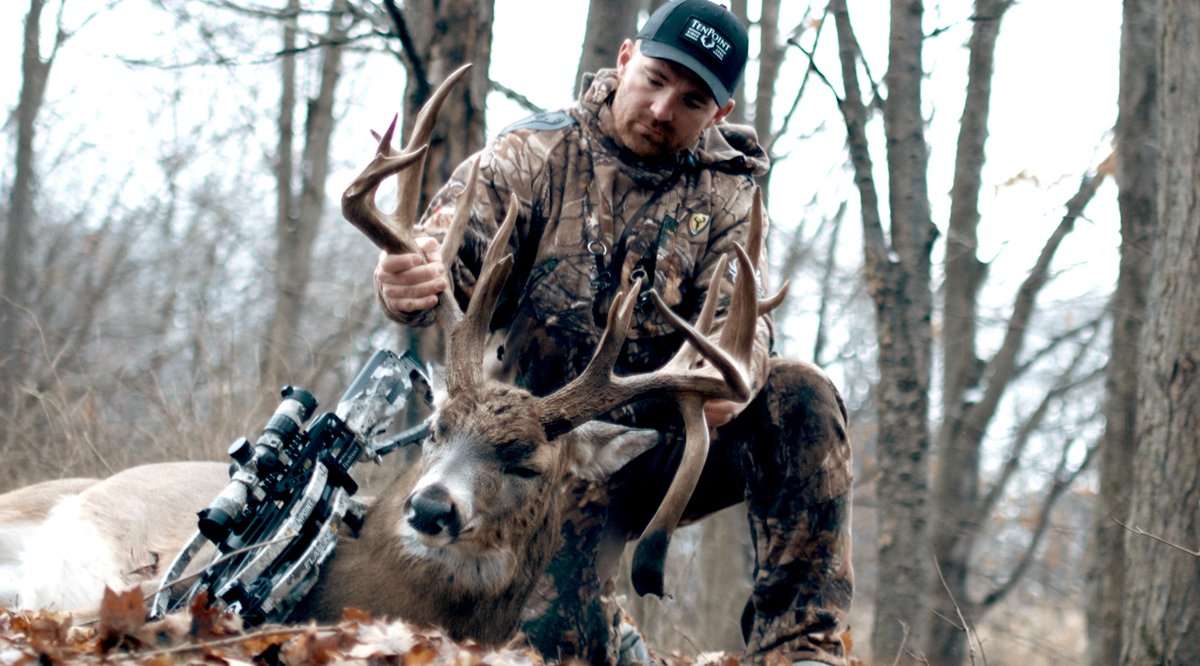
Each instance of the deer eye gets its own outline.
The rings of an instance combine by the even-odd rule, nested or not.
[[[436,422],[431,434],[431,438],[435,440],[441,440],[445,439],[449,432],[449,425],[440,420]]]
[[[504,470],[504,474],[520,477],[518,478],[529,479],[537,477],[542,474],[539,470],[529,467],[518,465],[505,466]]]

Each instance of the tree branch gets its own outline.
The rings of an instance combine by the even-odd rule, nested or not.
[[[967,642],[969,661],[973,666],[975,663],[975,647],[972,641],[972,636],[979,644],[980,651],[982,655],[982,643],[978,641],[978,635],[966,618],[961,608],[946,581],[936,556],[933,556],[933,561],[937,575],[950,600],[957,614],[960,624],[956,626],[967,634]],[[987,662],[985,657],[983,657],[985,666]]]
[[[988,490],[975,512],[973,524],[983,525],[997,504],[1011,478],[1020,466],[1020,460],[1029,442],[1040,426],[1054,401],[1062,398],[1076,388],[1103,376],[1104,371],[1103,367],[1095,369],[1081,377],[1074,377],[1075,372],[1085,356],[1095,338],[1094,336],[1088,343],[1080,347],[1067,369],[1063,371],[1054,386],[1043,395],[1042,399],[1032,413],[1021,423],[1005,463],[998,477]]]
[[[1107,314],[1102,314],[1075,327],[1062,332],[1054,336],[1043,346],[1018,365],[1014,373],[1014,378],[1022,376],[1039,361],[1057,350],[1063,343],[1073,340],[1086,331],[1095,332],[1104,320]]]
[[[832,227],[824,261],[824,268],[820,282],[820,300],[818,312],[817,329],[813,352],[813,362],[820,366],[825,344],[828,308],[832,290],[833,276],[836,270],[836,253],[841,227],[847,208],[847,204],[844,200],[839,206],[832,220]],[[793,274],[788,271],[785,275]]]
[[[410,96],[419,99],[427,98],[431,87],[423,62],[419,55],[403,15],[394,0],[384,0],[384,5],[395,27],[395,34],[399,39],[410,67],[411,72],[420,94]]]
[[[980,215],[978,210],[987,135],[995,47],[999,30],[999,21],[976,23],[970,36],[967,92],[959,124],[944,262],[944,273],[955,278],[946,281],[943,302],[944,335],[942,340],[943,356],[943,402],[947,417],[943,421],[940,439],[944,443],[955,439],[960,429],[965,392],[978,382],[978,361],[976,354],[977,303],[979,290],[986,277],[986,267],[976,256]],[[982,433],[971,433],[972,438],[979,438]]]
[[[158,61],[117,56],[118,60],[127,66],[152,68],[164,71],[169,71],[199,67],[234,67],[244,65],[260,65],[269,64],[280,58],[291,55],[296,55],[327,48],[343,47],[376,38],[378,34],[372,30],[359,34],[333,39],[321,37],[306,45],[282,49],[249,60],[240,60],[226,56],[211,48],[215,57],[211,59],[197,59],[192,61],[166,64]]]
[[[848,146],[855,177],[855,182],[860,194],[864,233],[864,253],[868,269],[882,274],[889,269],[890,264],[887,245],[883,232],[877,191],[875,185],[868,141],[865,129],[867,113],[863,104],[857,76],[857,57],[858,46],[851,24],[845,0],[832,0],[830,7],[834,15],[839,44],[839,51],[846,97],[837,101],[848,131]]]
[[[1145,531],[1140,528],[1127,525],[1115,517],[1111,517],[1112,520],[1125,529],[1136,535],[1147,537],[1178,550],[1195,557],[1200,557],[1200,549],[1192,550]]]
[[[982,433],[994,415],[1001,398],[1014,378],[1017,366],[1016,359],[1022,349],[1038,294],[1048,282],[1049,268],[1062,241],[1073,229],[1075,223],[1107,175],[1107,170],[1100,169],[1082,178],[1078,192],[1066,203],[1066,212],[1059,225],[1044,245],[1037,261],[1019,288],[1003,342],[988,364],[987,380],[983,399],[964,414],[964,429],[969,433]]]
[[[1049,520],[1054,507],[1061,496],[1088,467],[1099,449],[1099,443],[1093,444],[1088,450],[1085,458],[1077,468],[1064,478],[1062,473],[1066,470],[1071,442],[1069,440],[1063,448],[1053,481],[1040,510],[1034,533],[1029,545],[1006,581],[987,594],[979,605],[985,609],[991,608],[1014,589],[1028,569],[1049,525]]]
[[[785,43],[795,47],[805,54],[808,59],[809,65],[788,111],[785,115],[779,130],[771,136],[767,146],[767,152],[774,162],[774,148],[778,140],[786,134],[792,118],[797,110],[812,73],[816,73],[832,91],[833,87],[828,80],[816,65],[814,57],[831,5],[827,5],[817,26],[811,50],[806,50],[799,44],[799,28],[793,31]],[[834,91],[835,97],[837,97],[836,89]]]
[[[524,95],[494,80],[489,80],[490,87],[516,103],[532,113],[540,113],[546,110],[533,102]]]

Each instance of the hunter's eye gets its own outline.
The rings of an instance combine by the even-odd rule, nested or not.
[[[504,467],[504,473],[510,475],[525,479],[535,478],[541,475],[541,472],[536,469],[529,467],[517,465]]]

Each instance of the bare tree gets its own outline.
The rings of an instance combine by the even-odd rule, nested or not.
[[[977,0],[971,41],[967,96],[960,126],[945,262],[946,280],[943,313],[943,348],[942,419],[937,438],[938,463],[933,492],[934,514],[931,536],[935,557],[944,576],[931,584],[930,595],[937,616],[953,619],[960,610],[973,621],[1005,597],[1024,572],[1041,540],[1033,537],[1006,581],[976,600],[969,595],[967,586],[974,547],[1012,473],[998,477],[991,488],[982,488],[980,466],[984,440],[1003,397],[1033,364],[1020,358],[1035,317],[1037,296],[1051,279],[1050,267],[1058,250],[1111,168],[1111,162],[1084,178],[1077,193],[1067,202],[1065,216],[1046,240],[1039,257],[1017,291],[1001,345],[989,359],[977,358],[978,291],[987,277],[986,267],[977,257],[978,201],[985,150],[994,50],[1003,16],[1012,0]],[[955,622],[933,621],[925,653],[933,663],[959,663],[968,655],[969,631]],[[1078,354],[1047,392],[1043,404],[1078,385],[1084,355]],[[1033,358],[1045,356],[1056,346],[1075,341],[1075,335],[1057,336],[1051,348],[1033,353]],[[1040,514],[1047,516],[1063,490],[1047,493]],[[1045,410],[1035,410],[1022,430],[1035,432]],[[1012,467],[1018,466],[1024,443],[1009,458]],[[1055,476],[1074,480],[1081,470],[1075,469]],[[1094,324],[1078,329],[1094,333]]]
[[[291,0],[284,26],[284,45],[281,62],[282,91],[280,104],[279,139],[276,173],[278,192],[276,235],[274,308],[264,341],[262,375],[264,385],[271,386],[278,384],[289,363],[296,360],[299,325],[312,272],[313,251],[325,205],[325,191],[330,158],[330,142],[334,127],[334,99],[342,68],[341,63],[349,13],[346,0],[333,0],[330,8],[328,30],[323,39],[318,93],[308,100],[300,178],[299,200],[292,200],[292,118],[295,95],[295,22],[299,7],[297,0]]]
[[[576,88],[573,92],[577,94],[584,74],[595,72],[600,69],[615,67],[618,49],[623,39],[630,38],[636,33],[638,16],[641,3],[624,0],[590,0],[582,50],[574,83]]]
[[[1116,180],[1119,190],[1122,241],[1119,275],[1112,308],[1112,349],[1106,372],[1105,430],[1100,457],[1100,493],[1095,518],[1088,604],[1088,661],[1095,666],[1111,664],[1115,655],[1121,654],[1122,614],[1127,566],[1124,551],[1125,532],[1113,519],[1127,521],[1129,512],[1130,470],[1134,468],[1138,440],[1135,434],[1137,415],[1139,352],[1138,342],[1146,314],[1146,293],[1151,271],[1151,254],[1155,225],[1159,150],[1158,131],[1158,38],[1160,2],[1125,1],[1121,51]]]
[[[743,84],[736,87],[733,97],[735,103],[735,107],[731,114],[727,117],[727,121],[744,125],[751,116],[747,112],[747,101],[746,86]],[[748,14],[748,4],[747,0],[732,0],[729,6],[730,10],[746,25],[750,25]]]
[[[760,19],[758,24],[760,49],[758,77],[754,99],[754,126],[760,141],[766,144],[772,136],[773,116],[772,108],[775,100],[775,90],[779,72],[783,63],[785,52],[779,33],[779,0],[762,0]],[[769,174],[760,180],[764,198],[769,198]]]
[[[927,539],[928,517],[929,384],[931,331],[930,250],[937,231],[931,222],[925,177],[928,155],[921,112],[921,20],[923,9],[919,0],[893,0],[887,81],[890,93],[884,119],[889,151],[891,239],[885,239],[866,131],[867,111],[858,85],[858,47],[844,0],[834,0],[831,5],[837,28],[845,93],[839,104],[847,126],[849,147],[862,210],[866,283],[875,305],[879,379],[876,398],[879,414],[877,445],[880,474],[877,489],[879,501],[879,591],[871,642],[873,655],[896,655],[907,639],[906,622],[924,620],[912,617],[912,601],[923,597],[930,579]]]
[[[1154,271],[1148,286],[1148,316],[1142,333],[1136,423],[1137,453],[1133,460],[1133,485],[1130,498],[1129,526],[1156,536],[1155,540],[1130,531],[1125,542],[1126,571],[1121,664],[1162,663],[1179,664],[1200,662],[1200,643],[1194,639],[1200,623],[1200,606],[1196,598],[1200,585],[1200,550],[1195,543],[1200,532],[1200,510],[1196,509],[1200,488],[1200,340],[1200,218],[1197,213],[1200,154],[1200,73],[1200,5],[1190,0],[1165,0],[1156,39],[1158,50],[1158,115],[1161,157],[1158,167],[1158,241],[1153,252]]]
[[[859,92],[858,69],[862,57],[843,1],[831,5],[838,31],[845,94],[839,103],[848,128],[850,154],[863,213],[866,283],[875,305],[880,379],[875,398],[878,409],[879,595],[876,606],[871,652],[881,659],[906,649],[915,655],[922,646],[931,663],[960,663],[966,655],[971,618],[995,605],[1013,589],[1032,561],[1054,504],[1084,467],[1062,467],[1048,485],[1029,546],[1003,581],[976,601],[966,590],[973,548],[1050,404],[1095,375],[1086,362],[1088,346],[1079,339],[1095,339],[1096,321],[1056,334],[1046,347],[1022,356],[1040,290],[1050,281],[1053,258],[1112,166],[1109,161],[1085,177],[1016,294],[1001,345],[989,359],[977,358],[978,291],[986,278],[986,267],[975,254],[995,45],[1002,17],[1012,0],[976,0],[968,70],[968,91],[960,125],[945,263],[947,276],[943,307],[942,421],[936,432],[937,474],[931,488],[927,460],[932,436],[928,418],[934,293],[930,281],[931,250],[938,233],[932,222],[926,185],[927,151],[921,107],[923,4],[917,0],[895,0],[892,5],[889,57],[883,118],[887,142],[890,231],[883,231],[865,130],[868,110]],[[1006,459],[1005,471],[986,489],[981,482],[980,463],[984,440],[1004,396],[1028,370],[1066,344],[1078,344],[1071,361],[1026,420]],[[924,611],[912,616],[915,600],[932,599],[933,615],[950,619],[928,625]]]
[[[24,294],[30,286],[26,272],[26,260],[34,221],[35,165],[34,143],[37,117],[41,109],[51,68],[60,47],[66,36],[61,23],[61,4],[58,29],[49,55],[43,59],[40,49],[42,35],[41,20],[46,0],[30,0],[24,26],[22,61],[22,83],[16,115],[17,125],[17,143],[15,172],[5,236],[3,268],[0,274],[0,340],[7,340],[5,350],[0,353],[0,380],[7,386],[14,384],[19,376],[20,349],[13,343],[21,337],[18,333],[22,305],[28,302]]]

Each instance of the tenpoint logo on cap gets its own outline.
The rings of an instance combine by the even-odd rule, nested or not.
[[[710,90],[719,107],[725,105],[731,97],[740,79],[746,62],[748,47],[748,36],[745,28],[727,8],[710,0],[673,0],[662,5],[652,14],[638,34],[641,52],[647,56],[672,61],[684,66],[700,77]]]
[[[713,27],[692,16],[687,23],[682,36],[686,40],[699,45],[719,61],[723,61],[733,45]]]

